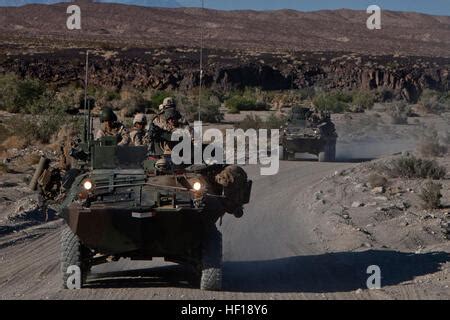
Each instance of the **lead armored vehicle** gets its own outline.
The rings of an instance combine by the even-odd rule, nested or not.
[[[293,107],[284,126],[280,127],[280,160],[295,160],[295,153],[307,153],[317,155],[319,162],[334,162],[336,157],[336,144],[338,136],[335,129],[335,125],[332,122],[329,114],[316,111],[309,108],[299,107]]]
[[[71,183],[60,212],[68,227],[63,232],[61,242],[61,269],[65,288],[70,277],[67,271],[70,266],[78,266],[81,273],[81,286],[86,285],[87,277],[92,266],[124,258],[135,260],[151,260],[157,257],[162,257],[168,261],[190,266],[196,273],[196,282],[202,290],[220,290],[222,278],[222,235],[216,227],[216,222],[227,212],[241,218],[243,211],[243,205],[249,202],[252,183],[242,169],[236,166],[214,165],[199,165],[179,167],[171,165],[169,159],[163,159],[158,156],[148,155],[147,147],[120,147],[113,137],[105,137],[99,140],[81,144],[72,154],[83,164],[81,172]]]

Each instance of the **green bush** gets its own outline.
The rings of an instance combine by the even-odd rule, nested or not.
[[[48,108],[54,100],[54,94],[48,92],[43,83],[35,79],[28,79],[20,80],[16,75],[7,74],[0,76],[0,109],[15,113],[39,113],[43,111],[43,108]]]
[[[83,89],[72,86],[68,86],[60,89],[56,94],[56,99],[60,105],[62,109],[68,112],[73,112],[77,111],[81,108],[84,108],[84,93]]]
[[[121,98],[120,95],[120,93],[114,90],[106,90],[105,93],[105,97],[107,101],[111,101],[118,100]]]
[[[224,120],[224,115],[220,111],[220,105],[209,101],[204,101],[201,106],[200,111],[201,119],[203,122],[214,123],[219,123]],[[185,105],[183,114],[188,121],[191,122],[198,120],[198,112],[199,110],[198,105],[190,104],[186,106]]]
[[[15,99],[17,95],[19,78],[13,74],[6,74],[0,76],[0,109],[5,110],[11,112],[17,112],[15,103]]]
[[[229,110],[230,113],[238,113],[241,111],[261,111],[268,110],[271,108],[267,102],[268,99],[270,99],[271,95],[264,92],[257,88],[247,88],[243,91],[233,91],[228,94],[225,98],[225,105]]]
[[[48,96],[44,97],[46,90],[45,86],[39,81],[34,79],[26,79],[19,82],[17,89],[16,106],[22,109],[26,109],[29,104],[40,103],[44,103],[48,100]]]
[[[313,105],[321,111],[329,112],[334,113],[340,113],[348,111],[350,110],[349,102],[351,102],[351,96],[341,92],[335,92],[333,93],[321,93],[315,96],[313,100]]]
[[[375,101],[375,96],[371,92],[362,90],[358,90],[350,94],[346,92],[342,91],[336,91],[327,93],[323,92],[319,94],[314,96],[313,103],[319,110],[324,111],[335,113],[339,113],[351,111],[355,112],[359,112],[371,109],[374,105]]]
[[[307,87],[309,88],[298,89],[297,92],[297,96],[302,100],[311,100],[315,97],[316,93],[315,89],[312,87]]]
[[[425,113],[436,114],[441,114],[449,110],[450,110],[450,92],[442,92],[426,89],[422,94],[419,101],[419,106]]]
[[[155,110],[158,110],[159,106],[163,103],[164,99],[171,96],[171,94],[165,91],[158,91],[152,95],[150,101],[150,107]]]
[[[441,144],[439,140],[439,136],[436,130],[430,129],[424,133],[423,137],[420,141],[417,148],[421,155],[425,157],[440,157],[444,156],[447,152],[447,146]]]
[[[442,189],[442,184],[439,184],[432,181],[428,181],[422,190],[422,193],[418,196],[422,199],[423,203],[423,208],[426,209],[438,209],[441,207]]]
[[[257,108],[257,104],[256,100],[239,96],[234,96],[229,99],[225,101],[225,105],[228,109],[233,110],[245,111],[246,110],[256,110]]]
[[[220,123],[224,118],[224,114],[220,111],[221,105],[220,100],[216,93],[210,90],[206,90],[202,92],[200,114],[201,112],[201,119],[203,122],[214,123]],[[198,120],[199,108],[199,97],[194,92],[190,95],[186,95],[180,94],[176,95],[177,100],[179,101],[178,108],[184,117],[187,121],[192,122]]]
[[[372,94],[368,91],[364,91],[360,90],[362,91],[355,91],[352,96],[352,105],[358,109],[362,111],[369,110],[373,108],[375,102],[375,98],[373,94]]]
[[[278,129],[283,125],[284,125],[286,121],[286,117],[282,116],[278,116],[274,113],[271,113],[269,117],[266,120],[264,126],[265,129]]]
[[[262,129],[264,126],[264,122],[261,117],[257,115],[252,114],[250,115],[246,115],[244,119],[237,124],[237,128],[245,130],[252,129],[259,130],[257,129]]]
[[[281,125],[283,125],[285,121],[285,117],[278,117],[273,113],[264,121],[260,116],[252,114],[247,116],[240,122],[236,126],[237,128],[245,130],[252,129],[258,130],[261,129],[279,129]]]
[[[71,86],[62,89],[58,92],[49,89],[40,81],[36,79],[20,79],[15,75],[7,74],[0,76],[0,109],[13,113],[34,114],[45,114],[50,112],[65,111],[72,110],[79,107],[80,99],[80,90]]]
[[[440,103],[444,103],[445,104],[450,102],[450,91],[444,92],[429,89],[425,89],[422,93],[420,97],[420,102],[425,102],[431,100],[435,100]]]
[[[239,114],[240,112],[239,108],[237,107],[239,106],[233,105],[226,105],[228,109],[228,113],[233,114]]]
[[[403,102],[402,102],[395,104],[392,108],[388,109],[387,112],[391,120],[391,123],[397,125],[403,125],[408,124],[408,117],[411,113],[411,108]]]
[[[8,120],[7,126],[10,128],[11,135],[15,135],[25,140],[26,144],[30,144],[34,142],[49,143],[53,135],[57,133],[58,131],[64,124],[77,122],[78,121],[68,116],[63,112],[58,111],[54,112],[48,112],[42,115],[32,117],[28,116],[16,116]]]
[[[446,168],[441,166],[434,160],[429,160],[417,158],[413,156],[404,156],[406,157],[397,158],[392,160],[380,168],[388,175],[393,178],[421,179],[430,179],[439,180],[445,178],[447,173]]]
[[[352,95],[343,91],[337,91],[331,94],[338,100],[344,103],[351,103],[353,98],[352,99]]]

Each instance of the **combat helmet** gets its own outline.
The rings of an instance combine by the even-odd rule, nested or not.
[[[163,107],[166,108],[174,108],[176,107],[176,103],[174,99],[175,98],[170,97],[168,97],[164,99],[163,103]]]
[[[111,107],[105,107],[102,111],[100,115],[100,121],[101,123],[108,122],[115,122],[117,121],[117,117]]]

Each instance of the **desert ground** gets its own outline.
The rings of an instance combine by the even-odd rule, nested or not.
[[[247,205],[242,220],[226,215],[220,228],[224,238],[224,292],[203,292],[187,285],[185,269],[159,260],[144,262],[122,261],[94,267],[86,288],[74,291],[63,290],[59,262],[60,234],[65,224],[56,216],[50,214],[50,222],[42,222],[35,195],[28,190],[25,182],[34,169],[22,167],[23,155],[8,163],[15,171],[1,175],[0,195],[2,199],[0,234],[0,299],[450,299],[450,244],[448,240],[450,215],[450,185],[448,174],[443,181],[442,208],[434,210],[422,210],[418,196],[425,181],[418,179],[390,179],[385,189],[371,188],[368,178],[376,165],[400,157],[407,152],[414,153],[423,129],[431,126],[443,133],[448,126],[448,115],[421,117],[418,124],[414,118],[408,119],[409,125],[392,125],[385,119],[384,106],[378,105],[370,113],[334,115],[340,139],[338,146],[338,163],[322,163],[298,155],[297,161],[281,161],[279,174],[272,176],[260,176],[258,166],[245,166],[254,183],[251,203]],[[375,264],[381,268],[382,289],[370,290],[366,288],[367,268]],[[450,156],[438,158],[440,164],[450,170]],[[39,153],[37,148],[26,153]]]

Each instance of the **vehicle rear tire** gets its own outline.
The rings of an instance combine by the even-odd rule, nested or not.
[[[329,148],[329,152],[328,161],[331,162],[335,162],[336,160],[336,144],[334,143],[332,144],[330,144]]]
[[[202,248],[202,261],[201,270],[200,289],[208,291],[220,291],[222,288],[222,235],[218,229],[214,226],[205,232]]]
[[[67,228],[63,230],[61,238],[61,270],[63,277],[63,288],[68,289],[67,285],[67,281],[71,275],[66,272],[70,266],[79,266],[81,273],[81,287],[83,287],[86,282],[87,274],[89,270],[89,266],[86,262],[87,255],[88,249],[82,245],[78,237],[72,232],[70,228]]]
[[[334,162],[336,157],[336,145],[334,144],[326,144],[324,147],[323,151],[319,153],[318,157],[318,161],[321,162]]]
[[[289,152],[287,152],[287,160],[290,161],[295,161],[295,153]]]

